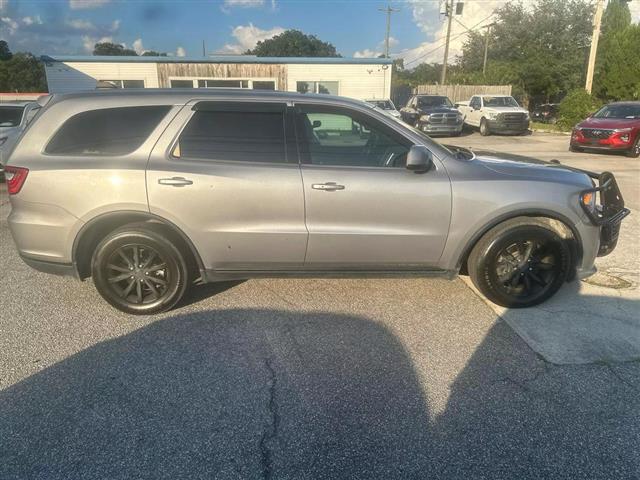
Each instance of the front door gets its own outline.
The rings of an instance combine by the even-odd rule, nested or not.
[[[309,270],[337,269],[352,270],[381,270],[430,269],[435,267],[442,253],[448,232],[451,204],[450,181],[442,165],[437,160],[432,171],[421,174],[413,173],[405,168],[407,154],[412,142],[384,123],[363,112],[341,107],[332,107],[300,103],[296,107],[297,129],[302,165],[306,211],[306,223],[309,235],[305,266]]]
[[[188,235],[200,253],[206,268],[219,271],[256,270],[288,270],[302,267],[307,243],[307,232],[304,220],[304,197],[291,116],[283,103],[256,103],[203,101],[185,107],[174,120],[152,152],[147,173],[147,183],[150,211],[175,223]]]

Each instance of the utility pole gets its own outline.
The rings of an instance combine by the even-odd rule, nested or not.
[[[390,34],[391,14],[399,11],[399,9],[394,9],[389,5],[385,8],[379,8],[378,10],[386,13],[387,16],[386,23],[385,50],[385,57],[389,59],[389,42]]]
[[[596,8],[593,25],[593,32],[586,80],[585,89],[590,95],[592,91],[594,73],[599,39],[604,6],[604,0],[597,0]]]
[[[485,39],[484,59],[483,62],[483,77],[486,73],[486,69],[488,56],[488,51],[490,35],[490,30],[494,23],[490,24],[485,27],[487,29]]]
[[[445,15],[449,16],[448,17],[448,23],[444,56],[441,78],[441,83],[443,86],[446,82],[447,65],[448,61],[450,40],[451,34],[452,22],[454,13],[453,8],[454,4],[454,0],[446,0],[446,11]]]

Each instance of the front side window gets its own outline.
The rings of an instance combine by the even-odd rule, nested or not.
[[[173,152],[174,157],[216,161],[280,163],[288,161],[285,151],[284,107],[279,110],[272,108],[257,109],[249,107],[245,109],[233,108],[226,110],[224,106],[217,106],[210,109],[197,110],[184,129]]]
[[[320,106],[299,106],[297,116],[297,129],[301,155],[303,162],[318,165],[353,166],[358,167],[403,167],[406,163],[406,157],[411,145],[409,141],[384,124],[364,114],[346,109]]]
[[[83,112],[75,115],[66,121],[63,125],[55,134],[45,149],[45,153],[61,155],[97,156],[110,155],[123,155],[133,152],[142,145],[171,108],[170,106],[140,106],[134,107],[109,108]]]
[[[18,106],[0,106],[0,127],[14,127],[20,125],[22,117],[24,111],[24,107]]]
[[[298,93],[315,93],[337,95],[339,94],[339,81],[297,81],[296,84],[296,89]]]

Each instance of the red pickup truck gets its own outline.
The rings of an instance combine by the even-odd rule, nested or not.
[[[627,156],[634,158],[640,157],[640,101],[630,101],[612,103],[602,108],[594,114],[574,127],[571,138],[570,151],[598,150],[624,151]]]

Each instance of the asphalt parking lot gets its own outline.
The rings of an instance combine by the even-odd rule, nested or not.
[[[628,206],[635,211],[626,221],[617,251],[599,261],[601,282],[569,284],[558,298],[532,311],[503,311],[479,298],[464,280],[256,280],[197,287],[179,309],[157,317],[132,317],[118,313],[101,300],[91,283],[49,276],[28,269],[17,256],[7,228],[8,198],[2,189],[0,213],[0,479],[172,478],[267,479],[360,478],[364,479],[485,478],[640,479],[640,368],[639,261],[640,161],[623,157],[568,153],[566,136],[536,134],[522,137],[482,137],[472,134],[442,142],[550,159],[592,170],[611,170],[617,175]],[[625,280],[621,289],[606,286],[608,277]]]

